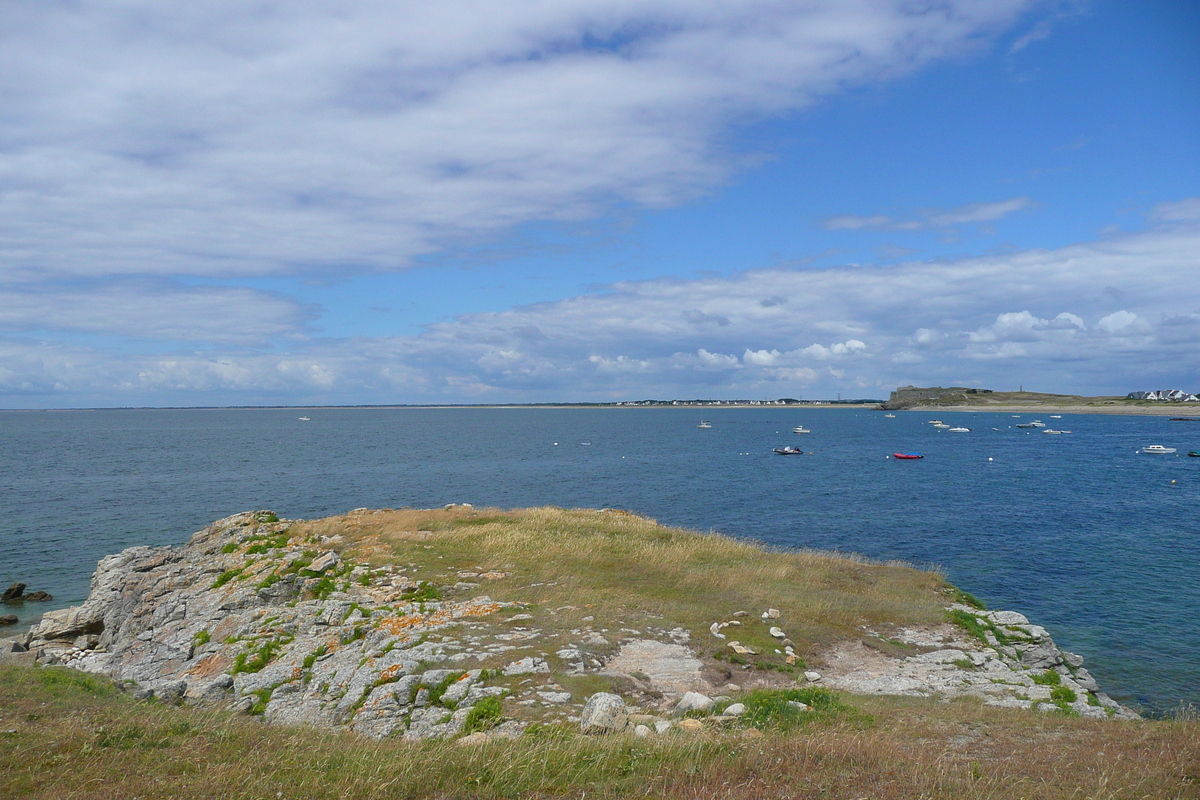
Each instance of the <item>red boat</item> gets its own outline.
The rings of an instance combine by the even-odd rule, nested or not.
[[[919,453],[893,453],[893,457],[897,459],[905,459],[909,460],[914,459],[919,459],[923,458],[923,455]]]

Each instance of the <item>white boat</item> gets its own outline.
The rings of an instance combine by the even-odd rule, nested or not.
[[[1050,415],[1050,418],[1055,419],[1060,419],[1062,418],[1061,415]]]
[[[953,427],[949,428],[949,432],[962,433],[971,431],[971,429],[966,427]]]
[[[1039,428],[1044,428],[1048,426],[1044,423],[1039,420],[1036,420],[1030,423],[1029,422],[1030,427]]]
[[[933,424],[933,427],[940,429],[949,429],[951,426],[945,423],[939,422]]]
[[[1065,431],[1048,428],[1042,430],[1042,434],[1055,435],[1060,435],[1066,432]]]
[[[1176,452],[1176,448],[1170,448],[1159,445],[1150,445],[1142,448],[1141,452],[1148,454],[1172,454]]]
[[[306,416],[300,416],[302,417],[298,417],[299,421],[310,421],[310,418]]]
[[[935,426],[939,425],[944,424],[941,420],[935,419],[933,420],[929,420],[928,423]]]
[[[804,434],[811,433],[811,429],[807,429],[802,426],[798,426],[792,429],[793,432],[799,434]]]
[[[896,418],[896,414],[887,413],[889,414],[885,414],[885,418],[892,418],[892,419]]]
[[[697,428],[702,429],[708,429],[712,428],[712,424],[709,422],[703,420],[698,424]]]

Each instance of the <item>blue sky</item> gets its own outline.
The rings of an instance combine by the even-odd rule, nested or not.
[[[0,403],[3,407],[600,400],[669,397],[883,396],[900,382],[1106,394],[1162,385],[1200,390],[1200,8],[1189,2],[944,2],[926,6],[881,2],[719,4],[582,0],[491,7],[474,3],[277,6],[211,2],[184,11],[137,3],[10,3],[0,16],[0,179]]]

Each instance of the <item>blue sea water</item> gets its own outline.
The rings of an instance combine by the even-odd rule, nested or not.
[[[1020,611],[1049,629],[1061,646],[1082,654],[1103,687],[1118,699],[1153,712],[1200,700],[1200,628],[1194,621],[1200,602],[1200,460],[1182,455],[1200,447],[1200,425],[1153,417],[1074,415],[1042,420],[1073,433],[1054,437],[1013,427],[1033,415],[944,412],[945,421],[973,428],[970,434],[952,434],[927,425],[933,413],[901,412],[893,420],[874,410],[771,408],[483,408],[144,410],[0,412],[0,585],[19,580],[55,594],[54,608],[81,602],[98,558],[132,545],[180,543],[212,520],[247,509],[272,509],[282,516],[312,518],[364,507],[436,507],[453,501],[496,506],[616,507],[634,510],[669,524],[751,538],[781,547],[833,550],[939,566],[954,583],[995,607]],[[1136,451],[1150,443],[1179,448],[1179,455],[1145,455]],[[779,457],[772,447],[800,443],[811,455]],[[15,609],[26,626],[46,607],[30,604]],[[890,452],[923,451],[921,461],[896,461]],[[799,436],[790,430],[801,423],[813,432]],[[702,413],[713,428],[696,428]]]

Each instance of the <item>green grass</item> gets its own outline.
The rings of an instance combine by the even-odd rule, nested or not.
[[[488,696],[479,700],[473,705],[464,722],[463,735],[490,730],[503,721],[502,705],[501,698],[494,696]]]
[[[1039,675],[1035,675],[1031,676],[1035,684],[1054,686],[1058,686],[1061,682],[1061,677],[1059,673],[1053,670],[1047,670]]]

